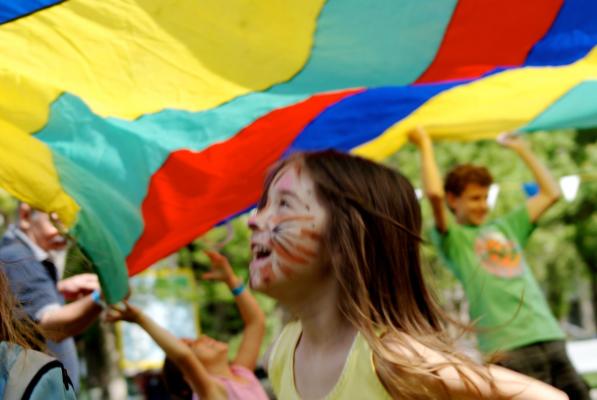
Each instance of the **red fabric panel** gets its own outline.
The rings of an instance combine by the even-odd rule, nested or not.
[[[298,104],[274,111],[251,124],[229,140],[211,146],[200,152],[185,150],[173,152],[159,170],[152,176],[147,196],[142,205],[142,212],[145,224],[144,230],[127,259],[129,276],[139,272],[149,265],[184,246],[222,220],[255,203],[260,195],[267,170],[274,162],[278,160],[293,141],[308,124],[329,106],[352,94],[363,90],[355,89],[314,96]]]
[[[434,60],[423,75],[418,79],[416,83],[427,83],[448,80],[476,78],[498,67],[523,66],[530,49],[548,32],[562,5],[563,0],[460,0],[449,24],[442,43]]]

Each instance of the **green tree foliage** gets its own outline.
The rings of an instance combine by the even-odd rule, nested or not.
[[[4,232],[5,228],[11,221],[14,215],[16,208],[17,203],[15,199],[9,195],[6,191],[0,188],[0,233]]]
[[[588,184],[582,185],[578,198],[566,212],[565,216],[566,222],[574,227],[573,239],[579,254],[586,267],[586,272],[591,283],[594,320],[597,325],[597,178],[594,173],[597,168],[597,129],[593,129],[579,132],[576,137],[577,146],[574,153],[574,158],[579,165],[581,171],[584,171],[584,177]]]

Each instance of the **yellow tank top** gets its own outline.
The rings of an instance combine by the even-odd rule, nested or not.
[[[376,374],[372,356],[372,352],[363,336],[359,332],[356,337],[346,361],[341,375],[333,388],[324,399],[326,400],[347,399],[391,399]],[[298,320],[286,325],[271,351],[269,362],[269,378],[278,399],[283,400],[301,400],[294,383],[294,353],[303,328]]]

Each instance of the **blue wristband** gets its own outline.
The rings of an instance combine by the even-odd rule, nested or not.
[[[94,290],[91,294],[91,298],[94,303],[99,306],[103,308],[106,308],[105,302],[101,299],[101,292],[98,290]]]
[[[232,294],[236,297],[240,295],[244,290],[245,288],[245,286],[242,282],[240,285],[232,289],[231,290]]]

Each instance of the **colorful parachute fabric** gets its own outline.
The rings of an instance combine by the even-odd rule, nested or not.
[[[379,160],[401,147],[410,128],[423,124],[436,138],[473,140],[492,137],[507,129],[531,130],[597,126],[597,3],[593,0],[446,0],[438,2],[379,0],[370,4],[354,0],[227,1],[95,0],[0,0],[0,185],[21,199],[43,209],[57,211],[95,263],[108,300],[115,303],[127,292],[127,278],[194,239],[213,225],[251,206],[257,200],[267,167],[289,152],[333,147]]]

